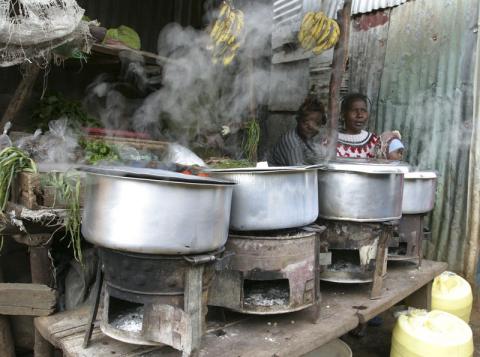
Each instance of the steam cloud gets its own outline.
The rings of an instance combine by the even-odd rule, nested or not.
[[[119,129],[132,129],[138,132],[145,132],[157,139],[177,142],[183,145],[196,148],[214,148],[238,158],[241,149],[238,141],[231,141],[221,135],[222,126],[228,125],[235,133],[250,116],[252,101],[258,106],[267,105],[271,87],[282,85],[288,86],[299,81],[289,81],[285,74],[271,75],[270,68],[271,47],[270,43],[273,25],[272,6],[255,3],[239,8],[245,13],[245,26],[240,48],[233,63],[226,68],[221,64],[212,64],[212,53],[208,48],[211,42],[207,31],[194,29],[190,27],[184,28],[174,23],[166,26],[159,35],[158,44],[158,54],[168,60],[163,63],[161,76],[149,76],[144,65],[143,59],[127,53],[122,58],[122,70],[121,81],[132,83],[140,93],[149,93],[143,100],[128,99],[121,93],[122,85],[104,75],[100,77],[89,87],[86,102],[87,106],[99,116],[106,128]],[[206,22],[211,23],[216,17],[217,10],[206,14]],[[162,87],[154,89],[160,82]]]

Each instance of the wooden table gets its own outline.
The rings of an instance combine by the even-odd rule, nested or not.
[[[321,283],[322,302],[321,307],[321,316],[317,324],[311,323],[312,311],[309,309],[289,314],[270,316],[237,315],[223,326],[209,324],[209,332],[204,336],[200,356],[214,357],[219,356],[300,356],[321,346],[329,341],[342,335],[362,324],[401,301],[410,297],[410,306],[429,308],[431,285],[432,279],[448,268],[446,263],[424,260],[420,268],[404,262],[389,263],[387,276],[384,280],[382,297],[371,301],[369,284],[357,284],[351,285],[327,283]],[[89,307],[48,316],[35,318],[35,326],[45,339],[61,350],[66,357],[119,356],[181,356],[179,352],[167,347],[150,347],[130,345],[112,339],[102,334],[97,326],[94,330],[90,346],[86,349],[81,348],[88,317]]]

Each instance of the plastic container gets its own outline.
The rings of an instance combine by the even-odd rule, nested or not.
[[[393,331],[390,357],[469,357],[473,356],[474,348],[472,331],[469,325],[459,317],[443,311],[435,310],[428,312],[424,310],[412,310],[399,316]]]
[[[432,310],[439,310],[448,312],[459,317],[468,323],[470,319],[473,299],[471,287],[467,281],[455,273],[447,271],[436,277],[434,280],[432,288]]]
[[[343,341],[339,339],[336,339],[331,341],[317,349],[310,352],[301,357],[352,357],[352,352],[349,346]]]

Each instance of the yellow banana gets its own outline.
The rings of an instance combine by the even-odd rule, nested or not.
[[[307,30],[311,28],[315,21],[315,12],[307,12],[304,17],[302,21],[301,28]]]
[[[339,39],[340,34],[340,30],[338,24],[334,21],[332,19],[332,24],[331,35],[330,35],[326,45],[326,49],[333,48],[331,47],[335,46]]]
[[[326,23],[328,22],[328,18],[324,17],[325,16],[319,16],[317,22],[315,26],[312,30],[313,37],[316,38],[317,38],[321,35]]]
[[[216,43],[217,45],[223,42],[226,42],[230,36],[230,30],[235,20],[235,15],[232,11],[229,15],[229,18],[226,19],[223,26],[220,34],[217,39]]]
[[[331,29],[331,19],[329,19],[327,18],[321,31],[320,32],[319,36],[317,37],[316,46],[318,46],[322,44],[323,42],[327,40],[330,35]]]
[[[236,55],[237,49],[241,46],[238,44],[235,45],[229,48],[229,52],[225,54],[223,58],[223,62],[224,66],[228,66],[233,60]]]

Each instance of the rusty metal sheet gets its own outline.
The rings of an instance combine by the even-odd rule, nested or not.
[[[474,60],[477,36],[478,0],[440,1],[417,0],[392,9],[388,34],[388,39],[378,103],[378,116],[375,127],[377,132],[396,129],[401,131],[407,148],[406,157],[411,164],[421,169],[436,169],[440,172],[435,208],[430,217],[430,225],[432,229],[432,241],[427,244],[427,258],[447,261],[451,270],[462,271],[466,244],[466,233],[467,191],[472,120],[473,116],[473,86]]]

